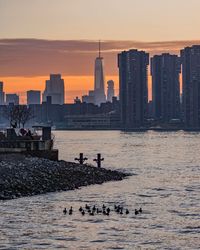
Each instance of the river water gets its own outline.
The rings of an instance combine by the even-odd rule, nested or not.
[[[60,152],[60,159],[71,161],[82,151],[89,159],[88,163],[92,163],[97,153],[101,153],[105,159],[103,163],[104,167],[133,173],[134,175],[122,181],[90,186],[73,191],[54,193],[32,197],[27,197],[8,201],[0,202],[0,249],[106,249],[200,249],[200,133],[184,132],[162,132],[126,133],[118,131],[55,131],[56,145]],[[115,204],[120,204],[129,209],[130,215],[120,215],[111,211],[110,216],[99,215],[91,216],[87,215],[83,216],[77,211],[80,205],[84,207],[85,203],[101,207],[103,203],[112,209]],[[72,216],[62,214],[63,207],[70,208],[71,205],[75,211]],[[135,216],[133,209],[143,207],[143,213]]]

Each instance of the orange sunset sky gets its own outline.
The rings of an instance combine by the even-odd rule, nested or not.
[[[49,73],[61,73],[65,81],[66,98],[66,102],[72,102],[76,96],[80,97],[93,87],[94,60],[97,55],[98,46],[97,41],[101,38],[102,48],[102,54],[104,58],[105,72],[105,77],[106,81],[112,78],[115,82],[115,89],[117,95],[119,86],[117,62],[117,54],[123,50],[135,48],[149,52],[151,56],[157,54],[167,52],[178,54],[183,47],[195,44],[200,44],[200,35],[199,31],[200,17],[199,13],[200,5],[200,0],[170,0],[166,1],[154,0],[101,0],[101,4],[96,0],[33,0],[19,0],[15,1],[9,0],[0,0],[0,81],[4,81],[4,91],[8,93],[13,93],[15,92],[19,94],[21,103],[26,102],[26,96],[25,92],[30,89],[44,90],[45,80],[49,78]],[[151,99],[151,78],[149,75],[149,99]]]
[[[43,92],[45,85],[45,81],[50,76],[37,76],[35,77],[2,77],[1,80],[5,83],[4,86],[4,91],[8,93],[15,93],[19,94],[21,103],[26,103],[26,91],[31,88],[33,90],[40,90]],[[89,89],[93,89],[93,76],[87,75],[89,76],[63,76],[63,78],[65,82],[65,102],[70,103],[72,103],[74,99],[76,96],[80,97],[83,95],[87,94]],[[118,94],[118,76],[114,75],[112,76],[106,76],[106,80],[112,79],[116,82],[115,83],[116,94]]]

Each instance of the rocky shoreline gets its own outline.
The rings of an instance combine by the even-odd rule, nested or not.
[[[9,155],[0,155],[0,200],[4,200],[17,198],[25,196],[29,196],[51,192],[72,190],[80,187],[95,184],[100,184],[104,182],[111,181],[118,181],[126,178],[129,174],[102,168],[97,168],[92,166],[86,165],[82,165],[70,162],[62,161],[51,161],[46,159],[22,155],[20,154],[13,154]]]

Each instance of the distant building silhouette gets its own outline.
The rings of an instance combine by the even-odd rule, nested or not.
[[[151,119],[153,118],[153,103],[151,99],[148,103],[148,113],[147,111],[148,115],[148,118]]]
[[[0,92],[3,92],[3,82],[0,82]]]
[[[64,104],[65,99],[64,88],[64,81],[61,77],[61,74],[50,74],[50,80],[46,80],[46,84],[44,93],[43,94],[43,102],[46,102],[47,96],[51,96],[52,100],[52,104]]]
[[[191,47],[187,47],[182,50],[181,51],[182,68],[183,88],[183,93],[182,97],[183,105],[183,116],[184,122],[186,127],[193,128],[199,128],[200,126],[200,45],[195,45]]]
[[[75,105],[77,103],[81,103],[81,101],[77,96],[74,100]]]
[[[101,57],[101,53],[100,42],[99,43],[99,55],[96,59],[95,61],[94,78],[94,100],[95,104],[99,106],[102,103],[106,102],[105,90],[104,83],[105,82],[104,77],[103,59],[103,57]]]
[[[147,69],[149,62],[149,54],[143,51],[133,50],[125,51],[118,55],[119,79],[120,96],[121,110],[121,118],[122,126],[127,129],[137,128],[145,126],[145,122],[147,117],[148,91],[147,86]]]
[[[113,80],[109,80],[108,82],[107,80],[107,100],[108,102],[112,102],[112,98],[114,97],[114,81]]]
[[[27,91],[27,105],[36,104],[40,104],[41,102],[41,92],[36,90],[31,90]]]
[[[0,82],[0,105],[4,105],[5,103],[5,94],[3,90],[3,82]]]
[[[93,103],[94,105],[95,100],[95,96],[93,95],[95,95],[93,90],[90,90],[88,95],[86,95],[82,96],[82,102],[87,103]]]
[[[11,103],[15,105],[19,105],[19,96],[16,94],[6,94],[6,105],[12,104]]]
[[[160,120],[163,122],[168,122],[173,119],[180,119],[180,88],[179,75],[181,71],[180,62],[180,58],[176,55],[171,55],[166,53],[161,55],[155,55],[151,60],[152,89],[153,112],[153,116],[156,120]]]

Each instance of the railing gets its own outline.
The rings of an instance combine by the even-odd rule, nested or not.
[[[1,139],[0,144],[0,149],[5,149],[3,150],[10,149],[22,149],[24,151],[41,150],[51,150],[53,146],[51,145],[53,144],[52,140],[45,141],[39,140],[16,140],[10,141],[6,140],[2,141]]]

